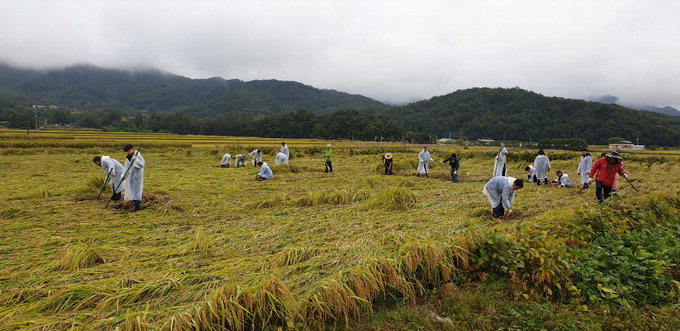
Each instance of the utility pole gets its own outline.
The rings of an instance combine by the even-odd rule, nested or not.
[[[28,104],[28,100],[26,103],[27,125],[27,135],[30,135],[30,114]]]

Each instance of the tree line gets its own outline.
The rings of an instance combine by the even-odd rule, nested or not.
[[[361,113],[355,110],[341,111],[329,114],[319,115],[306,110],[300,110],[288,113],[256,117],[241,113],[231,113],[209,118],[201,118],[181,113],[145,113],[119,111],[75,112],[65,109],[28,109],[14,105],[9,108],[7,103],[0,102],[0,123],[13,128],[39,127],[50,126],[55,127],[72,126],[117,131],[212,135],[331,139],[407,141],[423,142],[431,138],[426,135],[409,133],[401,126],[380,116]]]

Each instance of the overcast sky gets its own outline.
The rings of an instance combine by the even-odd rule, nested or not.
[[[641,1],[614,0],[460,1],[357,1],[353,0],[189,1],[130,1],[0,0],[0,60],[15,65],[41,68],[86,63],[104,67],[125,68],[151,67],[194,78],[218,76],[245,80],[266,79],[292,80],[315,86],[365,95],[384,102],[401,103],[428,98],[472,87],[521,87],[547,95],[586,98],[609,94],[617,96],[625,103],[680,106],[680,1],[669,0]]]

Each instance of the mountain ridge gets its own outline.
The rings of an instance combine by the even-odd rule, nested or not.
[[[21,94],[27,94],[37,98],[44,102],[81,108],[100,109],[127,109],[157,111],[179,111],[198,116],[209,116],[245,110],[264,115],[280,113],[306,108],[318,113],[328,113],[346,108],[363,109],[387,106],[381,102],[364,96],[327,89],[319,89],[298,82],[274,80],[275,79],[246,81],[216,77],[201,79],[194,79],[153,69],[145,69],[129,71],[103,68],[91,65],[82,65],[50,70],[18,69],[5,64],[0,64],[0,83],[0,88]],[[271,103],[266,106],[252,98],[268,99]]]
[[[392,139],[402,139],[408,130],[421,136],[463,138],[472,139],[490,137],[499,140],[538,140],[544,138],[582,138],[591,143],[601,143],[610,137],[640,138],[642,143],[675,146],[680,145],[680,118],[627,108],[619,105],[558,97],[549,97],[519,88],[474,88],[461,90],[400,106],[390,106],[367,97],[326,89],[320,89],[294,81],[264,80],[245,81],[218,77],[193,79],[156,70],[147,69],[127,71],[84,65],[49,71],[23,70],[0,65],[0,121],[18,127],[26,126],[25,103],[30,101],[88,110],[85,114],[61,112],[59,116],[49,113],[42,114],[43,122],[60,124],[71,123],[88,127],[131,130],[149,130],[182,133],[206,133],[238,136],[245,132],[264,136],[284,133],[298,137],[332,137],[323,134],[324,121],[340,120],[347,124],[346,131],[354,133],[350,136],[344,135],[342,125],[334,125],[334,137],[358,137],[357,130],[371,121],[390,127]],[[281,131],[276,126],[295,126],[301,119],[314,124],[313,130]],[[310,112],[285,116],[301,110]],[[135,117],[134,124],[125,119],[131,116]],[[352,117],[362,117],[362,121],[351,121]],[[374,128],[374,135],[386,133]],[[337,116],[324,116],[343,112]]]

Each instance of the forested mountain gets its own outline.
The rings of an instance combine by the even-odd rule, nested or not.
[[[296,82],[269,80],[261,80],[246,82],[235,79],[227,80],[217,77],[206,79],[194,79],[153,70],[134,70],[130,71],[107,69],[89,65],[79,65],[66,68],[42,71],[26,69],[19,69],[6,65],[0,64],[0,88],[15,93],[29,95],[37,103],[55,104],[64,107],[93,110],[135,110],[140,111],[179,112],[200,116],[211,116],[228,113],[242,112],[254,115],[265,115],[283,113],[300,109],[307,109],[315,113],[323,114],[345,109],[363,109],[381,107],[386,105],[367,97],[330,90],[319,89]]]
[[[496,139],[521,140],[537,140],[545,138],[583,138],[590,143],[604,144],[607,138],[617,136],[633,140],[639,138],[641,143],[680,146],[680,118],[660,115],[628,109],[622,106],[555,97],[548,97],[518,88],[474,88],[458,91],[401,107],[383,110],[377,113],[388,119],[396,121],[411,130],[444,136],[474,138],[488,137]]]
[[[229,135],[247,135],[300,138],[395,139],[421,140],[438,137],[477,139],[487,137],[499,140],[538,140],[546,138],[582,138],[591,144],[603,144],[611,137],[621,137],[649,145],[680,146],[680,118],[639,111],[612,104],[545,96],[518,88],[476,88],[464,90],[399,107],[391,107],[366,97],[329,90],[322,90],[295,82],[264,80],[247,82],[219,78],[193,79],[152,70],[128,71],[104,69],[91,66],[77,66],[59,70],[40,71],[18,69],[0,64],[0,125],[18,127],[73,123],[77,126],[120,130]],[[26,105],[37,103],[54,104],[60,109],[26,109]]]

